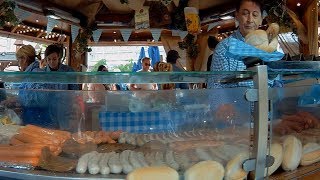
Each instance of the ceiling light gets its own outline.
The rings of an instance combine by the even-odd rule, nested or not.
[[[221,18],[219,19],[226,20],[233,19],[235,17],[228,15],[226,16],[219,17]]]
[[[221,26],[217,26],[218,29],[222,27]]]
[[[297,3],[297,6],[300,7],[301,5],[301,3]]]
[[[114,31],[113,33],[116,34],[118,32]]]
[[[47,15],[47,17],[51,17],[50,18],[58,20],[61,19],[61,18],[55,15]]]
[[[39,21],[37,18],[36,20],[37,24]]]

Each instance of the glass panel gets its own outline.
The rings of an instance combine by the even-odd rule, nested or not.
[[[273,166],[269,169],[269,173],[274,172],[280,165],[282,160],[282,168],[286,171],[291,171],[302,165],[303,166],[312,164],[316,162],[319,156],[315,155],[320,148],[320,108],[320,85],[314,85],[312,86],[302,86],[281,88],[271,89],[270,92],[273,98],[272,119],[272,137],[271,141],[273,145],[271,148],[271,155],[275,157],[275,161],[278,167]],[[293,177],[300,176],[301,174],[289,173]]]
[[[276,62],[271,62],[267,63],[269,71],[268,72],[269,76],[274,77],[278,76],[276,75],[280,75],[282,76],[285,83],[295,82],[297,81],[304,80],[310,78],[319,78],[320,76],[320,63],[317,61],[274,61]]]
[[[96,72],[41,72],[25,73],[27,72],[0,72],[0,82],[9,82],[14,83],[29,82],[62,83],[133,83],[169,83],[184,82],[203,83],[207,82],[209,78],[216,82],[228,82],[232,79],[236,79],[240,81],[251,79],[255,72],[250,71],[228,72],[218,71],[220,72],[150,72],[128,73],[110,72],[106,73]]]
[[[227,172],[227,165],[242,152],[242,157],[249,158],[250,146],[250,136],[251,132],[250,125],[252,120],[251,111],[251,104],[243,98],[247,88],[226,88],[222,89],[169,90],[149,91],[72,91],[50,90],[2,90],[5,96],[1,102],[6,108],[3,115],[7,117],[8,122],[20,123],[24,125],[31,124],[44,128],[51,133],[53,129],[63,130],[64,137],[56,136],[66,140],[63,144],[59,144],[63,152],[56,154],[60,157],[76,160],[84,154],[95,150],[99,153],[118,152],[117,157],[122,157],[124,150],[130,150],[129,157],[133,156],[138,159],[138,165],[127,158],[128,163],[133,169],[121,169],[119,177],[123,177],[123,172],[127,173],[138,166],[148,165],[153,166],[165,165],[176,169],[182,177],[185,171],[196,163],[207,160],[218,161]],[[70,175],[76,171],[75,166],[69,171]],[[113,177],[115,176],[98,175],[94,177]],[[34,136],[40,135],[34,130]],[[112,175],[117,172],[113,169]],[[84,174],[89,174],[90,169]],[[22,128],[30,128],[30,125]],[[47,136],[53,138],[55,136]]]

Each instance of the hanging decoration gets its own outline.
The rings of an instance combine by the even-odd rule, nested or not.
[[[184,8],[188,6],[188,0],[183,0],[185,1],[180,1],[179,6],[177,8],[176,7],[172,13],[172,18],[171,29],[176,29],[184,31],[187,30],[186,25],[185,17],[184,12]]]
[[[158,41],[161,35],[161,29],[151,29],[150,31],[152,35],[155,42],[159,42]]]
[[[48,20],[47,26],[47,30],[46,28],[47,33],[51,33],[53,29],[58,23],[59,22],[55,19],[48,17],[47,18],[47,22]]]
[[[75,40],[79,33],[79,29],[80,29],[78,26],[71,24],[71,32],[72,42],[73,44]]]
[[[201,28],[200,25],[200,19],[198,14],[198,10],[194,7],[185,7],[184,10],[185,18],[187,29],[189,34],[196,34],[200,33]]]
[[[182,40],[188,35],[188,32],[186,31],[179,31],[179,35]]]
[[[174,36],[180,36],[179,33],[181,31],[177,30],[173,30],[171,32],[173,37]]]
[[[75,41],[75,48],[74,50],[79,53],[81,54],[85,52],[91,52],[92,50],[92,49],[88,47],[88,41],[91,37],[93,33],[93,29],[91,28],[83,28],[85,29],[81,29],[81,31],[78,35]]]
[[[124,41],[127,42],[128,42],[129,39],[131,35],[132,29],[120,29],[120,31],[122,35]]]
[[[174,3],[177,8],[179,5],[180,0],[173,0]]]
[[[16,7],[14,11],[14,12],[16,16],[19,20],[20,22],[27,19],[27,18],[31,16],[31,13],[28,11],[26,11],[18,7]]]
[[[18,24],[19,23],[19,19],[16,16],[14,12],[16,5],[14,1],[6,0],[0,4],[0,27],[2,27],[4,26],[6,22],[8,22],[14,25]]]
[[[100,38],[102,33],[102,29],[98,29],[94,31],[93,30],[92,35],[93,39],[95,43],[99,43],[98,42]]]
[[[162,4],[166,6],[170,5],[172,1],[173,0],[161,0]]]
[[[178,42],[178,45],[180,49],[188,51],[187,52],[187,54],[189,58],[193,59],[197,58],[199,51],[199,47],[197,43],[196,42],[196,37],[194,35],[190,34],[188,34],[185,38],[183,42]]]
[[[138,30],[143,30],[148,29],[150,28],[149,15],[149,7],[144,7],[138,11],[135,11],[135,29]]]

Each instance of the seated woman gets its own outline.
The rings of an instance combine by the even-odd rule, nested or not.
[[[45,85],[41,83],[22,83],[19,88],[20,89],[19,94],[19,103],[21,103],[22,109],[22,120],[23,124],[32,124],[44,127],[49,127],[56,128],[58,123],[52,121],[48,114],[48,97],[46,92],[39,90],[41,89],[45,89]],[[30,45],[24,45],[17,51],[16,55],[20,71],[27,72],[39,72],[43,71],[39,68],[39,62],[35,58],[40,59],[36,54],[35,49]]]

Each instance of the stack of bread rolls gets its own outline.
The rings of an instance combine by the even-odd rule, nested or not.
[[[278,37],[279,30],[280,28],[278,24],[276,23],[271,23],[266,31],[264,30],[257,30],[253,31],[246,35],[245,40],[246,43],[251,45],[257,48],[267,52],[273,52],[277,50],[278,42],[277,35]]]

